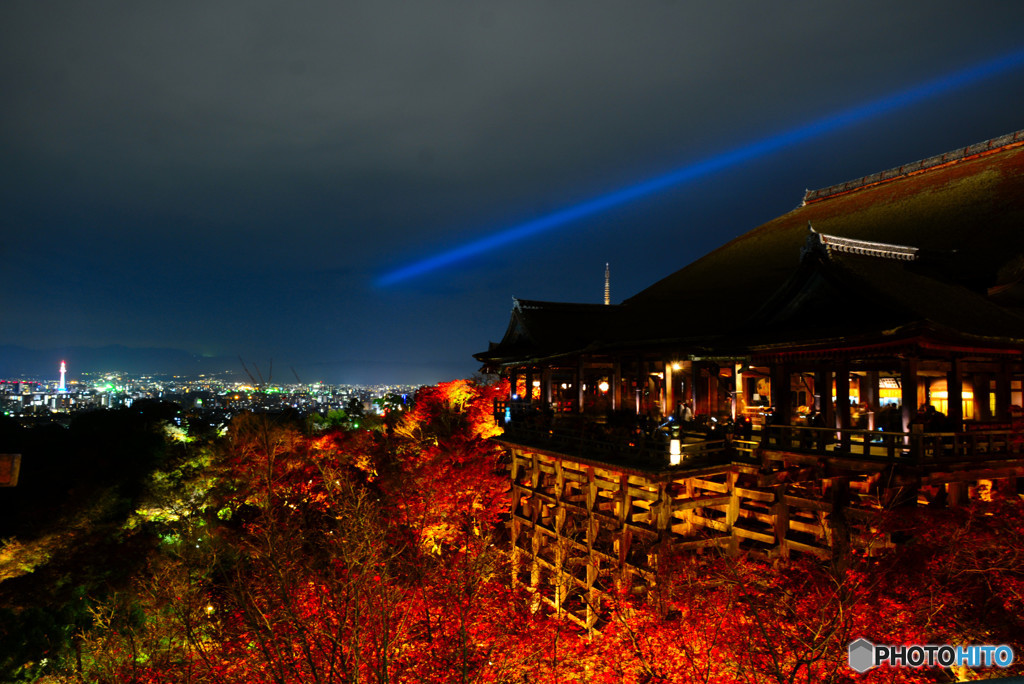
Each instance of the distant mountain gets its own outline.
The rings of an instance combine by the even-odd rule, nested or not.
[[[192,375],[229,372],[246,377],[239,358],[225,357],[206,357],[179,349],[159,348],[135,348],[118,345],[98,347],[70,347],[38,350],[12,345],[0,345],[0,378],[28,377],[44,380],[58,378],[60,361],[67,361],[68,377],[74,378],[84,373],[119,371],[134,375]]]

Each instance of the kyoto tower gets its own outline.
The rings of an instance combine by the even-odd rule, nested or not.
[[[66,364],[62,359],[60,367],[60,378],[58,387],[58,391],[66,391],[65,379],[66,371]]]

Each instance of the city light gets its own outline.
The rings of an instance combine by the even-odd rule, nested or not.
[[[383,384],[368,385],[350,384],[326,385],[279,384],[256,390],[249,382],[234,380],[230,372],[219,378],[210,376],[132,376],[122,373],[99,373],[86,371],[81,373],[83,380],[68,380],[62,390],[58,378],[46,382],[24,379],[0,379],[0,411],[27,426],[52,422],[68,425],[76,414],[103,409],[115,410],[129,407],[141,400],[178,404],[189,416],[214,426],[226,423],[243,411],[274,412],[289,409],[300,415],[312,417],[314,423],[332,411],[348,411],[355,400],[362,408],[360,412],[374,410],[368,405],[394,397],[402,396],[405,403],[417,390],[419,386]],[[183,419],[179,416],[172,420],[183,428]]]

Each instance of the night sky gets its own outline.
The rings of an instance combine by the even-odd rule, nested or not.
[[[264,2],[106,2],[7,0],[0,8],[0,260],[0,345],[59,350],[110,345],[170,348],[215,358],[238,371],[238,357],[266,368],[272,359],[278,382],[302,381],[423,383],[470,375],[478,368],[471,355],[503,335],[513,298],[601,302],[605,261],[611,262],[613,301],[620,301],[727,241],[798,205],[805,189],[822,187],[1024,128],[1024,58],[998,71],[639,199],[387,285],[389,273],[539,217],[991,60],[1024,53],[1024,4],[1003,2],[852,3],[696,2]]]

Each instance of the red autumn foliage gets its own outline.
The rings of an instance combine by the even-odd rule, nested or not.
[[[86,660],[99,681],[248,683],[483,682],[498,684],[552,683],[901,682],[932,681],[939,672],[882,668],[859,676],[847,667],[846,645],[861,636],[877,643],[1010,643],[1021,653],[1024,630],[1024,510],[1019,499],[1004,499],[962,510],[926,511],[899,520],[908,543],[878,558],[854,558],[847,569],[801,558],[776,568],[741,557],[682,555],[660,559],[658,580],[650,591],[633,591],[608,602],[601,635],[586,635],[567,621],[532,610],[532,598],[523,587],[511,587],[503,523],[509,488],[500,450],[485,439],[492,432],[491,405],[507,388],[477,386],[461,381],[423,389],[390,436],[366,431],[338,431],[311,437],[252,416],[238,420],[219,464],[220,483],[209,511],[231,511],[224,522],[214,517],[178,551],[155,563],[151,581],[139,580],[131,598],[145,619],[112,621],[85,641]]]

